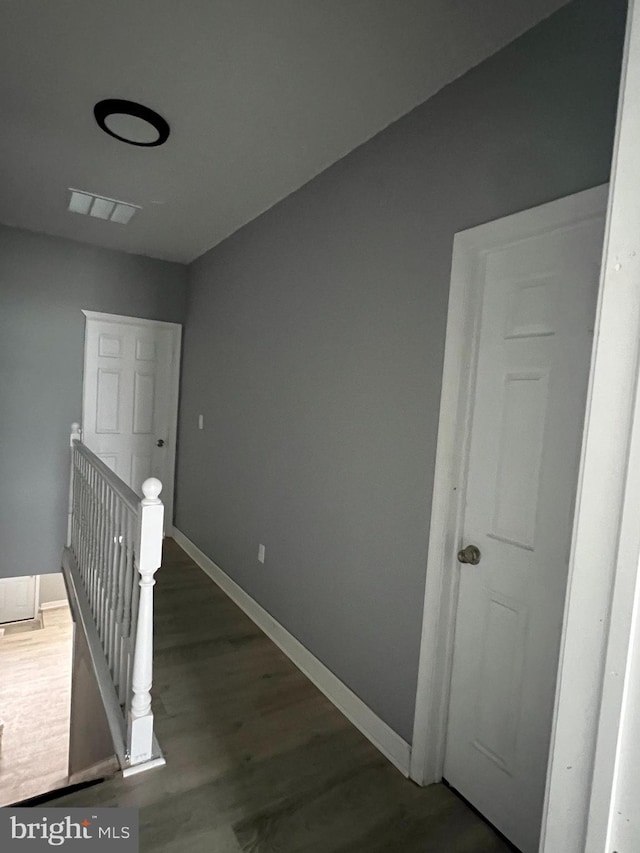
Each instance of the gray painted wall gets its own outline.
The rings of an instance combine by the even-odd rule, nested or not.
[[[44,574],[40,576],[39,596],[39,605],[47,603],[67,600],[66,586],[62,572],[52,573]]]
[[[607,181],[610,163],[625,12],[623,0],[577,0],[422,105],[198,260],[190,269],[190,292],[184,351],[176,525],[256,599],[408,741],[412,731],[452,242],[455,232]],[[266,565],[257,563],[258,543],[266,544]],[[204,413],[206,430],[197,431],[197,414]]]
[[[186,268],[180,265],[92,247],[66,240],[0,226],[0,577],[58,572],[65,534],[68,485],[68,439],[71,421],[81,419],[84,325],[83,309],[183,322],[186,296]]]

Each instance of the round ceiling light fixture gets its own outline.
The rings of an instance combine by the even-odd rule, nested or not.
[[[118,99],[106,99],[97,103],[94,108],[94,116],[99,126],[104,132],[121,141],[133,145],[145,147],[156,147],[163,144],[168,138],[170,131],[168,123],[159,114],[147,107],[131,101]]]

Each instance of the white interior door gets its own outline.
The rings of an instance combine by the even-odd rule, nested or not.
[[[155,476],[163,482],[162,499],[165,505],[165,526],[169,528],[172,522],[180,345],[180,325],[86,312],[83,412],[83,441],[123,480],[137,493],[141,495],[141,486],[146,477]]]
[[[36,608],[36,576],[27,576],[23,577],[0,579],[0,623],[31,619],[35,618]]]
[[[465,504],[461,546],[476,545],[481,554],[479,564],[461,564],[444,771],[445,779],[476,807],[524,853],[537,851],[542,813],[582,429],[589,372],[605,212],[560,228],[554,226],[521,240],[513,240],[514,216],[503,245],[494,244],[485,252],[477,280],[479,313],[476,374],[473,383]]]

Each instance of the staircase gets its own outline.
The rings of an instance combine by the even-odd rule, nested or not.
[[[164,509],[159,496],[163,484],[151,477],[142,484],[143,500],[83,443],[79,424],[73,424],[70,439],[71,461],[67,539],[62,562],[74,620],[83,632],[111,732],[114,748],[125,776],[165,763],[154,734],[151,696],[153,657],[153,596],[154,576],[161,563]]]

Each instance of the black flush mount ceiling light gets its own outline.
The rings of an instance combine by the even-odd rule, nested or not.
[[[156,147],[163,144],[168,138],[170,131],[169,125],[159,114],[147,107],[131,101],[118,99],[106,99],[97,103],[94,108],[94,116],[99,126],[104,132],[121,141],[133,145],[145,147]]]

